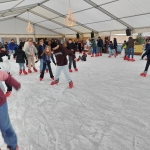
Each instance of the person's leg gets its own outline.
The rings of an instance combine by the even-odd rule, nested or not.
[[[43,79],[44,77],[44,75],[46,67],[46,63],[43,63],[42,71],[40,77],[41,78]]]
[[[57,66],[56,69],[56,71],[54,79],[55,81],[59,81],[59,77],[61,72],[63,68],[63,66]],[[68,71],[68,66],[67,69]]]
[[[51,78],[55,77],[53,75],[53,73],[51,68],[51,64],[49,62],[46,66],[48,67],[49,73]]]
[[[67,81],[70,82],[72,81],[70,75],[70,73],[69,73],[67,65],[66,65],[64,66],[63,67],[63,71],[65,75]]]
[[[113,54],[116,58],[116,51],[117,50],[113,49]]]
[[[42,72],[43,66],[43,59],[40,59],[40,72]]]
[[[28,69],[31,70],[31,57],[28,57]]]
[[[150,62],[150,60],[147,60],[146,66],[144,72],[144,73],[148,73],[147,72],[149,68]]]
[[[12,90],[12,86],[11,86],[5,82],[7,88],[7,92],[11,92]]]
[[[34,57],[31,57],[31,60],[33,68],[35,68],[35,66]]]
[[[23,62],[22,65],[22,69],[25,70],[25,66]]]
[[[17,63],[19,64],[19,69],[22,70],[22,68],[21,63]]]
[[[76,65],[76,61],[72,58],[73,63],[73,67],[76,68],[77,68]]]
[[[131,48],[129,48],[128,51],[128,58],[130,58]]]
[[[132,53],[132,60],[134,57],[134,48],[131,49]]]
[[[73,58],[71,56],[67,56],[69,57],[69,69],[71,69],[72,65]]]
[[[12,126],[9,118],[8,109],[7,102],[5,103],[1,106],[0,107],[0,129],[2,133],[2,137],[3,137],[6,144],[14,150],[16,150],[17,144],[17,137],[15,132]]]

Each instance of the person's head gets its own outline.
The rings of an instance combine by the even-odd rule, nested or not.
[[[48,46],[47,45],[42,55],[45,54],[49,56],[51,55],[51,48]]]
[[[99,39],[101,39],[100,35],[98,38]]]
[[[51,47],[54,51],[57,46],[58,46],[57,41],[56,43],[55,41],[51,43]]]
[[[110,41],[110,44],[112,44],[112,41]]]
[[[123,42],[126,43],[126,40]]]
[[[43,46],[44,42],[45,41],[41,40],[40,39],[39,44]]]
[[[33,40],[31,39],[28,40],[29,44],[29,45],[33,45]]]
[[[8,44],[6,41],[5,44]]]
[[[147,43],[150,44],[150,40],[148,40]]]
[[[14,39],[11,39],[11,42],[14,43]]]
[[[69,39],[68,42],[69,43],[71,44],[72,43],[72,39]]]
[[[129,36],[129,40],[132,40],[134,38],[130,37]]]

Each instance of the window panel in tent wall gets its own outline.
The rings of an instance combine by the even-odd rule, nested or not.
[[[7,10],[12,8],[18,4],[20,4],[18,3],[22,1],[21,0],[17,0],[17,1],[8,2],[4,3],[0,3],[0,11]]]
[[[39,6],[36,7],[31,10],[34,11],[36,13],[41,14],[41,15],[46,17],[50,19],[58,17],[58,15],[56,15],[56,14],[49,11]]]
[[[130,2],[130,1],[126,0],[121,0],[108,4],[101,6],[101,7],[115,16],[119,18],[124,17],[130,16],[134,15],[141,14],[141,11],[131,3]],[[137,0],[132,0],[132,1],[136,1]]]
[[[130,25],[134,28],[145,27],[149,27],[150,25],[150,14],[148,15],[143,15],[132,17],[127,18],[123,18],[122,20]]]
[[[38,24],[47,28],[52,29],[62,28],[64,27],[50,21],[43,21],[45,22],[38,23]]]
[[[63,34],[75,34],[77,33],[67,28],[62,28],[60,29],[55,29],[55,31],[56,31]]]
[[[21,7],[34,4],[40,3],[44,1],[45,0],[24,0],[24,1],[17,6],[17,7]]]
[[[85,25],[91,28],[100,32],[103,31],[119,30],[127,29],[126,28],[126,27],[118,22],[114,20],[109,21],[96,23],[90,24]]]
[[[111,20],[111,18],[102,12],[97,9],[93,8],[91,9],[90,9],[76,13],[73,14],[76,20],[81,23],[83,24],[96,22],[101,21],[107,20]]]
[[[29,21],[33,22],[34,23],[40,22],[43,21],[47,20],[34,14],[29,12]],[[28,12],[26,12],[18,16],[19,17],[24,19],[28,21]]]
[[[100,5],[114,1],[115,0],[90,0],[93,1],[95,4]]]
[[[44,5],[60,13],[66,15],[64,14],[68,14],[69,2],[69,0],[51,0],[43,4]],[[89,8],[93,7],[92,6],[83,0],[70,0],[71,2],[71,7],[73,11],[74,12],[75,12]]]

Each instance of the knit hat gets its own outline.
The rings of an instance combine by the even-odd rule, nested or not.
[[[51,45],[52,50],[54,48],[58,45],[57,42],[52,42]]]

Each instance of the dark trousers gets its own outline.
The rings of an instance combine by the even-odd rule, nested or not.
[[[72,58],[74,57],[69,56],[69,69],[71,69],[72,65],[73,62],[73,67],[76,68],[76,63],[74,59]]]
[[[44,78],[44,74],[46,69],[46,64],[48,66],[49,74],[50,74],[50,78],[53,78],[54,77],[53,74],[51,67],[50,62],[45,63],[44,61],[43,65],[42,74],[41,72],[40,78],[44,79],[42,78]]]
[[[80,53],[82,53],[82,47],[78,47]]]
[[[7,92],[13,91],[12,90],[12,86],[9,85],[5,82],[7,88]]]
[[[145,72],[147,72],[150,64],[150,60],[147,60],[146,67],[145,68]]]

